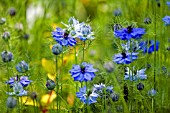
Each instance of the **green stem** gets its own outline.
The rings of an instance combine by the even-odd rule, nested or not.
[[[56,84],[57,82],[56,87],[57,99],[56,98],[57,104],[57,113],[59,113],[59,102],[58,97],[59,99],[58,95],[59,97],[59,80],[58,67],[58,56],[56,56]]]

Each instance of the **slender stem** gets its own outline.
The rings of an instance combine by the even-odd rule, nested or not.
[[[58,56],[56,56],[56,84],[57,82],[56,87],[57,99],[56,98],[57,104],[57,113],[59,113],[59,99],[58,101],[59,95],[59,80],[58,67]]]
[[[84,57],[85,47],[85,41],[83,41],[83,55],[82,62],[84,62],[85,56]]]

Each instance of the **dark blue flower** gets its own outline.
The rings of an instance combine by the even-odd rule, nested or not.
[[[115,30],[114,33],[115,36],[120,38],[122,40],[128,40],[132,38],[141,38],[143,34],[144,36],[145,32],[145,29],[141,28],[134,28],[131,26],[126,27],[128,28],[123,28],[119,30]]]
[[[133,53],[125,52],[121,52],[123,53],[116,54],[114,55],[113,60],[115,62],[118,64],[129,64],[133,61],[137,59],[137,55],[138,53],[131,52]]]
[[[148,52],[149,54],[155,51],[155,41],[154,40],[150,40],[148,41],[141,41],[139,45],[140,46],[140,50],[141,48],[145,54],[146,53]],[[158,51],[159,47],[159,43],[160,45],[159,41],[156,41],[156,51]]]
[[[168,26],[166,25],[170,25],[170,16],[166,16],[163,18],[161,19],[163,20],[165,25]]]
[[[96,71],[97,73],[97,69],[94,69],[92,64],[89,64],[85,62],[81,63],[81,65],[73,65],[72,69],[69,71],[71,75],[74,79],[74,81],[81,81],[79,82],[86,81],[90,81],[96,76],[95,73]]]
[[[10,78],[10,80],[9,80],[5,83],[10,85],[10,87],[14,87],[13,86],[16,81],[19,81],[23,87],[25,87],[29,85],[32,81],[27,78],[29,77],[25,76],[21,76],[20,78],[17,77],[19,76]]]
[[[100,96],[97,94],[98,93],[87,91],[87,89],[85,85],[84,87],[79,89],[80,91],[76,93],[77,98],[81,99],[79,100],[81,101],[85,104],[91,105],[89,104],[96,103],[97,102],[97,98]]]
[[[2,61],[5,62],[10,62],[13,58],[13,56],[11,52],[4,51],[1,53]]]
[[[53,31],[52,34],[53,37],[60,45],[65,46],[74,46],[76,43],[76,39],[72,37],[69,33],[60,28],[56,28],[56,31]]]

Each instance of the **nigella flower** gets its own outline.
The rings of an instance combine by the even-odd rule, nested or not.
[[[87,24],[82,23],[80,24],[79,25],[79,29],[76,30],[76,35],[80,40],[84,41],[89,40],[93,40],[94,38],[94,33],[92,31],[91,26]]]
[[[128,40],[132,38],[136,38],[134,39],[139,38],[141,38],[145,33],[145,29],[141,28],[134,28],[131,26],[126,27],[128,28],[123,28],[119,30],[115,30],[114,33],[115,36],[120,38],[122,40]]]
[[[16,83],[14,82],[20,82],[23,87],[25,87],[29,85],[32,81],[27,78],[29,77],[25,76],[21,76],[20,78],[17,77],[19,76],[15,77],[9,78],[11,79],[6,82],[6,83],[10,85],[10,87],[14,87],[12,86]]]
[[[123,53],[116,54],[114,55],[113,60],[115,62],[118,64],[129,64],[133,61],[137,59],[137,55],[138,53],[131,52],[133,53],[125,52],[121,52]]]
[[[81,99],[79,100],[81,101],[85,104],[91,105],[90,104],[98,102],[97,101],[97,99],[99,95],[97,93],[88,91],[87,90],[86,86],[84,86],[84,87],[79,89],[80,91],[76,93],[77,98]]]
[[[106,84],[100,83],[102,84],[94,84],[93,91],[94,92],[98,93],[102,93],[103,92],[103,88],[107,87],[104,85]]]
[[[76,39],[71,36],[68,32],[63,30],[64,29],[58,28],[57,27],[55,32],[54,30],[52,33],[53,38],[61,45],[64,46],[74,46],[76,43]]]
[[[20,73],[24,73],[28,71],[29,67],[27,63],[24,61],[20,61],[16,66],[16,70]]]
[[[166,2],[166,3],[170,9],[170,2]]]
[[[161,19],[163,20],[165,25],[168,26],[166,25],[170,25],[170,16],[166,16],[163,18]]]
[[[139,42],[137,41],[132,41],[134,40],[131,41],[129,40],[125,43],[127,44],[122,44],[122,48],[127,51],[132,50],[134,52],[140,49],[139,44]]]
[[[154,89],[152,89],[148,91],[148,95],[152,96],[152,97],[156,95],[157,91]]]
[[[145,54],[146,53],[148,52],[149,54],[155,51],[155,50],[158,51],[159,47],[159,43],[160,45],[159,41],[156,41],[156,49],[155,46],[155,41],[154,40],[151,40],[147,41],[141,41],[139,45],[140,46],[140,50],[141,48]]]
[[[13,85],[13,92],[7,92],[7,94],[12,96],[13,95],[19,96],[23,96],[27,95],[27,91],[23,89],[23,87],[21,83],[19,82],[15,82]]]
[[[86,81],[90,81],[96,76],[95,73],[96,71],[97,73],[97,69],[94,69],[92,64],[89,64],[85,62],[81,63],[81,65],[73,65],[72,69],[69,71],[71,75],[74,79],[74,81],[81,81],[79,82]]]
[[[142,80],[143,80],[147,79],[147,75],[145,74],[146,68],[140,70],[136,70],[134,68],[133,66],[133,70],[134,70],[136,71],[132,72],[127,66],[126,71],[124,77],[125,80],[135,81],[139,79]]]

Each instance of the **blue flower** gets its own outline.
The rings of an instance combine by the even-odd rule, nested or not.
[[[166,3],[168,6],[170,10],[170,2],[166,2]]]
[[[133,53],[125,52],[121,52],[123,53],[116,54],[114,55],[113,60],[115,62],[118,64],[129,64],[136,59],[137,59],[137,55],[138,53],[131,52]]]
[[[143,80],[147,79],[147,75],[145,74],[146,68],[144,69],[139,70],[135,71],[132,73],[132,72],[127,66],[126,71],[124,76],[124,80],[126,80],[135,81],[141,79],[139,80]],[[134,66],[133,69],[134,71]],[[133,76],[132,77],[132,75],[133,75]]]
[[[97,98],[100,96],[96,93],[94,92],[88,92],[86,86],[83,86],[85,87],[78,89],[81,91],[76,93],[77,98],[81,99],[79,100],[81,101],[85,104],[91,105],[89,104],[96,103],[97,102]]]
[[[10,52],[4,51],[1,53],[2,61],[5,62],[10,62],[13,58],[13,54]]]
[[[18,81],[20,82],[23,87],[25,87],[29,85],[32,81],[27,78],[29,77],[25,76],[21,76],[20,78],[16,77],[9,78],[11,79],[9,80],[5,83],[10,85],[10,87],[13,87],[14,83]]]
[[[96,71],[97,73],[97,69],[94,69],[92,64],[89,64],[85,62],[81,63],[81,65],[73,65],[72,69],[69,71],[71,75],[74,79],[74,81],[81,81],[79,82],[86,81],[90,81],[96,76],[95,73]]]
[[[53,37],[60,45],[65,46],[74,46],[76,43],[76,39],[74,38],[68,33],[62,29],[60,28],[56,28],[56,31],[53,31],[52,34]]]
[[[148,51],[149,54],[153,52],[154,52],[155,48],[155,43],[154,45],[155,41],[154,40],[150,40],[148,41],[144,41],[140,42],[139,47],[140,45],[140,49],[142,49],[144,53],[147,53]],[[156,50],[157,52],[159,48],[159,44],[160,44],[157,40],[156,43]],[[148,46],[149,46],[149,47],[148,48]]]
[[[145,29],[141,28],[134,28],[131,26],[126,27],[128,28],[123,28],[119,30],[115,30],[114,33],[115,36],[120,38],[122,40],[128,40],[132,38],[133,38],[137,39],[142,37],[145,33]]]
[[[20,96],[24,96],[28,94],[29,93],[25,90],[23,88],[22,84],[19,82],[15,82],[13,85],[13,92],[7,92],[7,94],[12,96],[13,95]]]
[[[163,18],[161,19],[163,20],[165,25],[168,26],[166,25],[170,25],[170,16],[166,16]]]
[[[77,28],[76,32],[76,36],[81,40],[84,41],[89,40],[93,40],[94,38],[94,33],[93,33],[91,28],[90,25],[82,23],[80,23],[79,25],[79,29],[77,26],[76,30]]]

